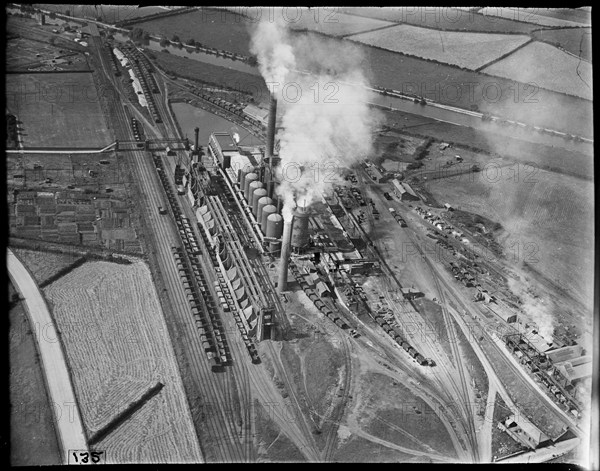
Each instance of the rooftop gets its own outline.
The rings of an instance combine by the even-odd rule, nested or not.
[[[237,152],[238,148],[230,133],[214,133],[210,136],[215,139],[220,148],[222,152]]]

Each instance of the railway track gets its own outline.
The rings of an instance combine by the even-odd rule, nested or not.
[[[466,379],[465,380],[464,367],[462,361],[462,356],[456,341],[457,338],[455,330],[445,305],[445,297],[439,281],[437,273],[432,266],[430,261],[423,251],[410,231],[405,231],[414,247],[415,246],[426,263],[429,269],[441,302],[441,306],[445,325],[450,339],[452,339],[449,343],[451,347],[453,357],[455,360],[455,370],[458,375],[458,385],[453,375],[448,375],[449,382],[452,384],[459,400],[454,402],[460,407],[467,430],[467,434],[471,452],[476,463],[478,461],[479,455],[475,429],[473,421],[472,410],[468,399],[471,397]],[[449,336],[452,332],[452,337]]]
[[[436,378],[436,382],[447,398],[445,402],[445,406],[456,403],[456,398],[464,398],[465,394],[461,391],[462,387],[459,385],[451,374],[447,374],[447,383],[443,383],[440,378]],[[478,452],[477,447],[472,444],[476,440],[472,423],[470,409],[463,402],[459,401],[460,405],[462,420],[466,428],[465,433],[468,438],[468,452],[471,458],[475,458]],[[389,266],[376,247],[373,246],[372,252],[375,258],[379,259],[383,271],[385,275],[401,288],[402,287]],[[430,340],[426,340],[425,342],[430,350],[430,357],[435,359],[438,365],[446,363],[445,359],[440,355],[432,345]],[[415,325],[421,325],[420,319],[414,306],[411,302],[414,312],[407,310],[403,313],[410,317],[411,322],[415,323]],[[354,216],[350,214],[352,220],[367,242],[372,243],[367,233],[356,220]],[[447,387],[449,384],[456,394],[450,394]],[[389,293],[385,293],[393,307],[394,301],[389,297]],[[420,246],[415,244],[420,252]]]
[[[201,349],[200,338],[180,279],[169,248],[177,243],[177,234],[172,220],[158,214],[156,208],[162,204],[160,193],[160,183],[150,160],[144,152],[132,151],[130,163],[133,173],[139,178],[138,185],[142,198],[140,202],[148,227],[148,236],[154,249],[153,257],[157,262],[168,293],[172,309],[168,317],[172,317],[168,323],[171,327],[171,338],[177,338],[178,361],[181,365],[188,398],[188,403],[194,401],[196,407],[209,408],[203,416],[193,418],[205,460],[223,462],[246,461],[248,450],[239,444],[236,421],[226,412],[232,410],[234,404],[226,400],[228,390],[231,386],[221,377],[212,373],[207,360]],[[127,120],[122,106],[116,106],[114,117],[118,123],[115,127],[116,137],[122,139],[131,139]],[[104,67],[104,72],[108,71],[101,44],[96,44],[97,52]],[[216,437],[216,441],[210,439]]]

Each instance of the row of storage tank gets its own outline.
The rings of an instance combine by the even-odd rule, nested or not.
[[[275,184],[267,181],[269,172],[265,169],[256,169],[252,167],[239,170],[237,181],[241,192],[257,222],[263,235],[268,238],[281,239],[283,231],[284,220],[278,209],[278,198],[274,193]],[[291,238],[291,246],[299,250],[309,246],[309,213],[297,209],[294,214],[294,219]],[[271,243],[271,252],[279,247],[280,243]]]

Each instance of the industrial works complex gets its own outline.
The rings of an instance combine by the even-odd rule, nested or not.
[[[133,253],[148,264],[165,318],[184,385],[184,409],[193,423],[203,459],[239,461],[260,455],[254,450],[263,446],[250,410],[257,401],[282,397],[300,419],[289,427],[274,420],[279,436],[290,435],[290,447],[308,444],[299,456],[330,461],[342,435],[362,431],[364,416],[383,421],[388,408],[402,408],[385,399],[381,411],[366,410],[363,398],[351,405],[350,389],[367,391],[358,379],[369,368],[403,394],[400,377],[407,379],[406,394],[433,409],[437,405],[456,457],[503,462],[546,461],[568,453],[581,443],[592,373],[592,358],[580,336],[558,333],[549,335],[531,321],[517,295],[511,298],[506,266],[477,255],[474,247],[493,246],[493,237],[485,238],[456,215],[470,214],[448,203],[434,201],[423,183],[431,174],[424,170],[422,180],[361,155],[349,168],[337,168],[335,180],[309,202],[291,193],[281,169],[286,163],[279,146],[284,128],[275,93],[264,103],[226,102],[228,92],[200,91],[194,84],[157,67],[145,49],[111,39],[93,22],[78,37],[77,44],[92,51],[96,69],[91,83],[120,91],[122,99],[100,111],[112,119],[110,139],[97,149],[25,148],[16,135],[19,116],[7,113],[7,130],[14,135],[13,157],[40,158],[31,169],[21,162],[9,179],[13,189],[10,213],[11,235],[25,252],[30,242],[74,246],[82,258],[44,282],[44,287],[90,260],[124,260]],[[329,379],[339,380],[322,416],[304,405],[294,384],[306,380],[305,357],[281,358],[284,347],[296,354],[304,323],[317,330],[307,313],[325,323],[344,342],[331,341],[344,363]],[[200,127],[195,127],[193,142],[184,135],[171,105],[186,103],[230,121],[265,145],[247,145],[221,123],[208,130],[200,143]],[[142,395],[126,404],[85,439],[88,447],[108,438],[144,405],[171,388],[169,381],[153,379]],[[43,153],[68,155],[71,166],[83,159],[81,179],[68,185],[39,177],[44,169]],[[131,185],[118,196],[97,177],[120,165],[127,166]],[[417,137],[402,134],[410,153],[426,155],[435,139]],[[492,433],[512,442],[498,459],[491,452]],[[448,456],[391,424],[441,462]],[[480,170],[473,155],[462,168],[471,176]],[[536,397],[527,405],[523,395],[512,394],[518,387]],[[437,321],[453,339],[437,338]],[[334,433],[316,439],[329,420]],[[372,133],[388,138],[391,127],[383,126]],[[452,151],[448,167],[464,161]],[[206,419],[204,405],[213,406],[215,414]],[[426,255],[427,247],[434,246],[435,262]],[[491,416],[472,409],[491,406]],[[23,299],[21,292],[12,295],[14,304]],[[40,183],[28,190],[27,179]],[[81,190],[91,181],[98,188]],[[438,142],[441,155],[449,146]],[[365,437],[376,433],[365,426]],[[170,18],[174,11],[156,13]],[[191,126],[201,126],[194,116]],[[130,208],[139,203],[139,214]]]

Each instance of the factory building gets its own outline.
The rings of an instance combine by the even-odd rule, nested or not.
[[[409,288],[402,288],[402,294],[405,299],[415,299],[420,297],[424,297],[424,293],[421,292],[415,289]]]
[[[592,360],[591,356],[582,356],[570,360],[554,364],[555,368],[555,375],[563,387],[576,384],[592,375]]]
[[[396,196],[402,201],[417,201],[420,199],[408,184],[399,182],[396,178],[392,180],[393,191]]]
[[[542,443],[550,439],[541,430],[521,414],[515,415],[513,414],[499,424],[499,428],[505,430],[513,439],[534,450]]]
[[[571,360],[578,357],[582,355],[583,349],[581,345],[578,344],[570,346],[567,346],[546,352],[547,357],[555,364]]]
[[[268,121],[269,111],[265,109],[263,109],[249,103],[243,110],[244,114],[246,114],[249,118],[262,124],[266,126]]]
[[[212,133],[209,139],[209,143],[208,145],[209,151],[216,165],[225,170],[231,166],[231,161],[232,155],[237,154],[239,155],[238,148],[233,138],[230,133]]]
[[[510,312],[505,311],[500,309],[498,313],[498,311],[494,311],[497,315],[501,317],[505,322],[510,323],[515,323],[517,320],[517,314]],[[493,297],[492,297],[487,293],[482,293],[487,303],[489,303]],[[486,296],[491,299],[490,300],[489,302],[486,297]]]

